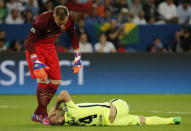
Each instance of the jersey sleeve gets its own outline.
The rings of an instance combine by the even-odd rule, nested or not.
[[[74,50],[79,48],[79,42],[76,30],[75,31],[75,26],[73,18],[70,16],[70,19],[71,23],[68,29],[67,30],[68,35],[71,43]]]
[[[78,106],[74,104],[74,102],[72,100],[68,102],[65,102],[65,104],[67,107],[68,108],[77,108]]]
[[[34,47],[35,41],[39,39],[39,38],[44,32],[45,28],[45,24],[41,17],[37,17],[34,22],[27,38],[26,49],[27,50],[28,50],[30,54],[34,54],[35,53],[35,49]]]

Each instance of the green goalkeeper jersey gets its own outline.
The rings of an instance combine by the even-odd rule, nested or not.
[[[95,126],[110,125],[109,119],[110,109],[110,104],[108,102],[104,103],[86,103],[74,104],[73,101],[70,101],[65,103],[65,125],[69,125],[88,126]]]

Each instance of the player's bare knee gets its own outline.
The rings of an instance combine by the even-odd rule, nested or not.
[[[145,122],[146,120],[144,116],[139,116],[140,120],[140,124],[143,125],[145,125]]]
[[[48,83],[48,79],[37,79],[38,83]]]
[[[60,85],[61,84],[61,80],[51,80],[50,78],[50,82],[55,85]]]

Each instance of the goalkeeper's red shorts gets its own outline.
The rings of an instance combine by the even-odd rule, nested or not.
[[[49,67],[49,70],[45,71],[47,72],[48,79],[55,80],[61,80],[61,74],[60,70],[59,61],[56,51],[53,44],[49,45],[45,44],[40,44],[42,45],[35,46],[35,51],[37,55],[37,56],[41,62]],[[28,67],[31,75],[31,78],[36,78],[34,74],[33,65],[32,61],[31,60],[31,56],[29,55],[31,55],[26,49],[25,54],[26,52],[26,58],[28,63]]]

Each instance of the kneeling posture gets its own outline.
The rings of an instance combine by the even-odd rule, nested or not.
[[[119,99],[114,99],[109,102],[101,103],[86,103],[74,104],[68,92],[64,90],[57,96],[56,103],[52,108],[49,113],[49,120],[52,126],[53,125],[65,125],[96,126],[101,126],[110,125],[114,126],[127,125],[161,125],[176,124],[180,124],[181,122],[181,118],[179,117],[163,118],[155,116],[149,117],[140,116],[134,115],[129,114],[129,108],[128,104],[124,101]],[[63,102],[63,106],[61,105]]]

